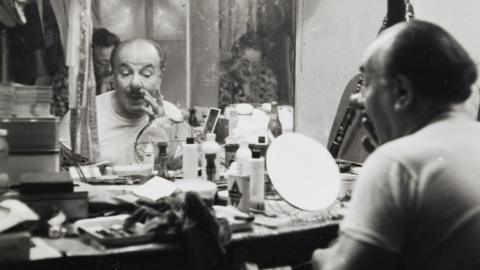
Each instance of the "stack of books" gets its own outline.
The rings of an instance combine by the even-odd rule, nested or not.
[[[50,112],[51,103],[53,98],[53,92],[51,86],[33,86],[27,85],[13,84],[14,88],[15,100],[14,106],[13,115],[17,117],[48,117],[52,116]]]
[[[50,110],[53,99],[53,92],[51,86],[40,86],[30,85],[12,84],[0,83],[0,118],[19,117],[41,117],[39,118],[48,117],[52,117]]]

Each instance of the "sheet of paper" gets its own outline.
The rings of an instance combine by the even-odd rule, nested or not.
[[[175,192],[176,188],[173,182],[157,176],[155,176],[137,188],[133,190],[134,194],[140,197],[155,201],[163,197],[170,196]]]

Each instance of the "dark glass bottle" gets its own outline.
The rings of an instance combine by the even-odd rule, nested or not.
[[[272,102],[271,105],[270,119],[268,123],[268,128],[271,133],[272,133],[273,137],[277,137],[281,135],[282,133],[282,126],[280,122],[278,108],[278,103],[276,102]]]
[[[168,159],[167,154],[167,148],[168,144],[165,142],[159,142],[161,143],[157,143],[158,150],[158,154],[157,159],[155,164],[155,168],[157,171],[157,176],[167,179],[170,179],[170,177],[167,166]]]
[[[190,108],[192,109],[189,109],[189,119],[188,121],[190,126],[193,127],[197,127],[198,125],[198,121],[196,117],[196,110],[194,108]]]
[[[210,181],[215,181],[216,167],[215,163],[216,155],[215,153],[211,154],[205,154],[206,162],[206,179]]]

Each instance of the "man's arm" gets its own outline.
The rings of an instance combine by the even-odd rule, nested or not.
[[[399,269],[399,256],[396,254],[374,246],[354,240],[345,235],[341,235],[336,243],[331,247],[327,249],[318,249],[314,251],[312,258],[312,268],[315,270],[328,270],[369,269],[389,269],[387,270]]]

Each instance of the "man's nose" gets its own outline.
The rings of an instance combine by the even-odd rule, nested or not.
[[[134,74],[131,81],[130,82],[130,88],[133,90],[139,90],[143,87],[141,79],[138,74]]]
[[[108,75],[111,75],[113,71],[112,68],[112,67],[109,63],[106,67],[106,71]]]
[[[365,100],[364,96],[360,93],[355,93],[350,96],[350,106],[354,108],[354,109],[361,110],[365,109]]]

